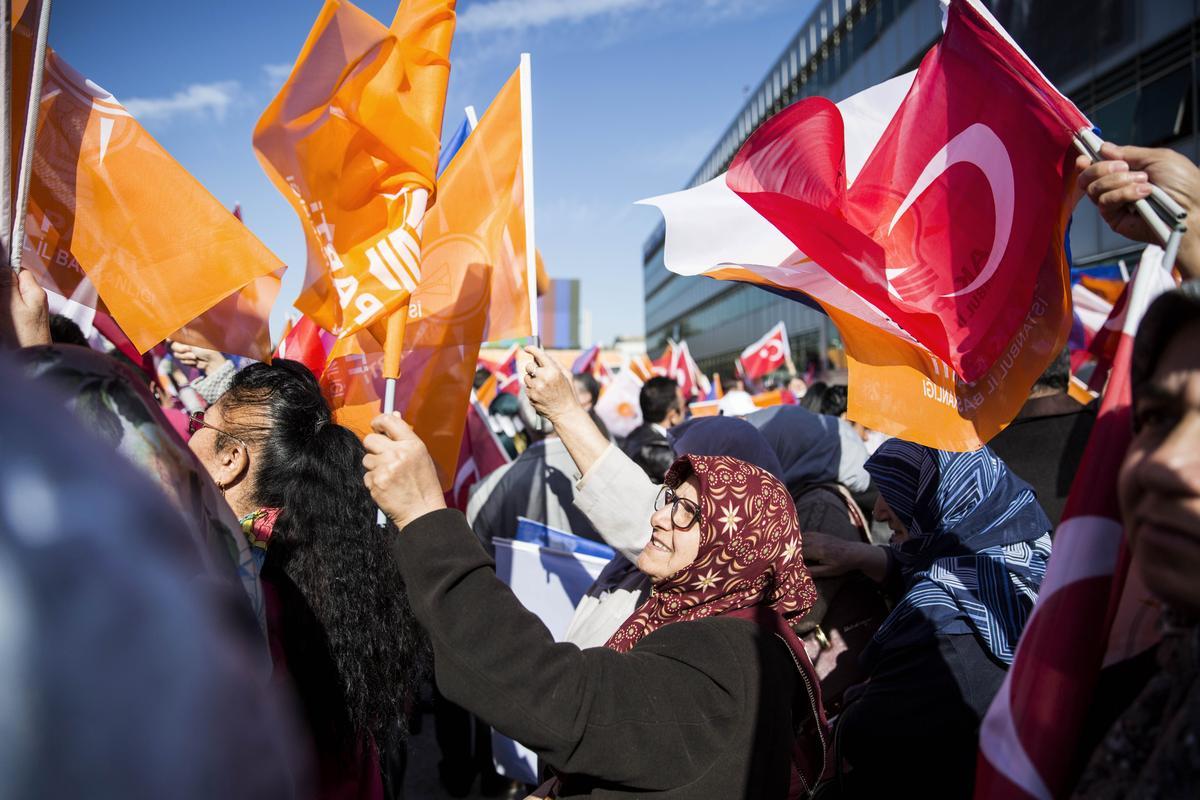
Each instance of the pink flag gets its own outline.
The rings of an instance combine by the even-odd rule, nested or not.
[[[1131,438],[1130,365],[1135,332],[1147,308],[1158,295],[1175,287],[1174,280],[1161,266],[1162,250],[1153,246],[1146,250],[1133,282],[1110,380],[1104,394],[1096,422],[1071,489],[1038,600],[1022,634],[1012,666],[982,725],[975,797],[1048,800],[1068,794],[1075,780],[1075,749],[1102,665],[1138,654],[1133,642],[1143,646],[1153,641],[1153,620],[1147,615],[1122,614],[1122,605],[1137,601],[1126,584],[1129,562],[1117,501],[1117,475]]]
[[[750,379],[756,379],[784,366],[790,357],[790,345],[784,323],[781,321],[759,340],[744,350],[739,359],[745,376]]]

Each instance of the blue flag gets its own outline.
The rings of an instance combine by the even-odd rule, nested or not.
[[[442,141],[437,168],[438,177],[444,172],[466,140],[473,128],[469,117],[464,117],[462,123],[449,138]]]

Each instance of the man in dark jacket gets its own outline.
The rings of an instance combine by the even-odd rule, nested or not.
[[[1095,404],[1083,406],[1067,394],[1070,377],[1068,352],[1064,349],[1033,386],[1028,399],[1010,426],[987,443],[1006,463],[1010,469],[1033,487],[1044,510],[1055,525],[1059,523],[1070,487],[1076,473],[1096,417]]]
[[[660,483],[675,457],[667,436],[667,429],[685,420],[685,403],[680,388],[674,379],[660,376],[649,379],[642,387],[639,397],[643,423],[632,431],[626,439],[623,448],[624,452],[647,473],[655,483]]]

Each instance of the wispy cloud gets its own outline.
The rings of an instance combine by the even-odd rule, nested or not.
[[[293,67],[292,63],[282,63],[278,64],[265,64],[262,68],[267,81],[271,86],[276,87],[282,86],[290,74]]]
[[[484,33],[531,29],[564,22],[578,22],[595,17],[619,13],[658,4],[655,0],[492,0],[470,6],[458,15],[458,31],[465,33]]]
[[[670,7],[674,14],[694,23],[707,24],[735,17],[745,18],[767,12],[786,0],[486,0],[467,7],[458,16],[458,32],[478,34],[535,29],[561,23],[576,23],[601,17],[616,18],[626,16],[631,12],[642,14],[654,13],[657,8]]]
[[[187,115],[210,115],[221,121],[240,95],[241,87],[238,81],[220,81],[222,82],[192,84],[166,97],[130,98],[123,101],[125,108],[134,116],[143,121],[158,120],[164,121]]]

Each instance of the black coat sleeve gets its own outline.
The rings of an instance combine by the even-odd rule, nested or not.
[[[652,791],[686,784],[707,769],[741,724],[745,709],[756,704],[758,665],[754,626],[742,620],[720,618],[667,626],[642,640],[630,653],[622,654],[603,648],[579,649],[570,643],[555,643],[546,627],[524,607],[494,573],[494,566],[459,512],[442,509],[419,518],[402,531],[393,544],[415,612],[433,642],[437,685],[446,697],[479,715],[496,729],[527,746],[559,771]]]

